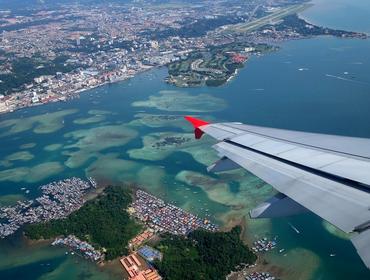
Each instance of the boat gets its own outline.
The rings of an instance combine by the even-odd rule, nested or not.
[[[290,223],[288,223],[291,228],[298,234],[300,234],[300,231],[294,226]]]

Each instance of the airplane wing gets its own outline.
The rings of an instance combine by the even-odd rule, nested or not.
[[[255,126],[238,123],[217,123],[213,124],[188,116],[186,119],[193,124],[196,138],[200,138],[204,132],[219,141],[214,147],[221,159],[209,167],[207,171],[220,172],[242,167],[254,174],[275,188],[279,193],[250,211],[251,218],[267,218],[290,215],[309,210],[321,217],[345,232],[353,234],[351,240],[365,264],[370,269],[370,139],[311,133]]]

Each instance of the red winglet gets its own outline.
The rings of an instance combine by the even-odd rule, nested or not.
[[[196,139],[200,139],[201,137],[204,133],[199,127],[205,125],[209,124],[209,122],[189,116],[185,116],[184,118],[192,124],[194,128],[194,132],[195,136]]]

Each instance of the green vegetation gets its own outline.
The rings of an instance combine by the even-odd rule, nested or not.
[[[274,50],[274,47],[264,44],[240,43],[234,43],[210,48],[204,51],[196,51],[189,54],[186,58],[176,62],[170,63],[168,66],[169,77],[167,78],[167,82],[180,87],[211,86],[220,86],[227,82],[230,77],[235,74],[237,69],[243,68],[245,62],[250,54],[267,52],[268,51]]]
[[[26,227],[25,232],[26,236],[32,239],[51,238],[73,234],[82,240],[89,242],[96,248],[106,249],[106,259],[109,260],[128,253],[127,247],[128,241],[141,231],[141,226],[131,219],[125,210],[132,201],[130,188],[125,187],[115,186],[113,187],[108,187],[104,192],[96,198],[88,202],[78,210],[65,219],[51,221],[46,223],[37,224]]]
[[[44,59],[40,57],[28,58],[18,58],[11,62],[11,66],[12,72],[7,74],[0,74],[0,94],[8,94],[15,91],[20,88],[25,84],[33,82],[34,78],[44,75],[54,75],[58,72],[70,72],[78,66],[66,65],[65,63],[68,57],[64,56],[60,56],[50,61]]]
[[[157,247],[164,255],[162,261],[154,263],[162,276],[168,280],[187,280],[200,279],[212,280],[225,279],[225,276],[231,272],[231,270],[241,263],[247,263],[251,264],[256,261],[256,257],[240,239],[241,227],[235,227],[229,232],[219,232],[213,233],[202,230],[197,230],[189,234],[188,238],[170,235],[165,235]]]

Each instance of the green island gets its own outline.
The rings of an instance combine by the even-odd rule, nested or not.
[[[130,239],[139,233],[143,226],[136,223],[129,215],[126,210],[128,206],[132,201],[132,193],[131,188],[124,186],[110,186],[105,189],[104,192],[97,197],[85,203],[80,209],[73,213],[65,219],[55,220],[44,223],[28,225],[25,229],[25,235],[31,239],[48,239],[62,236],[75,235],[81,240],[88,242],[98,249],[105,251],[105,259],[110,260],[128,254],[127,246]]]
[[[210,232],[203,230],[196,230],[190,233],[187,238],[168,234],[162,236],[161,240],[156,247],[163,253],[163,257],[162,261],[156,261],[155,265],[163,278],[169,280],[185,280],[202,279],[213,280],[224,279],[233,270],[241,264],[254,264],[257,258],[240,239],[241,227],[237,226],[228,232]]]
[[[276,47],[265,44],[241,43],[233,43],[224,45],[212,47],[202,50],[192,52],[178,61],[173,62],[168,65],[168,76],[165,81],[180,87],[215,86],[219,86],[224,84],[232,78],[236,73],[238,69],[243,68],[248,56],[254,54],[260,54],[276,50]]]
[[[129,242],[144,229],[143,225],[129,215],[127,210],[135,197],[132,191],[132,186],[109,186],[99,195],[86,202],[80,209],[74,212],[64,219],[53,220],[45,223],[27,225],[24,231],[26,236],[31,239],[45,239],[58,238],[53,243],[63,244],[64,240],[58,237],[64,238],[74,241],[75,237],[90,244],[97,250],[104,253],[105,260],[112,260],[135,252],[128,246]],[[256,255],[240,240],[242,229],[239,225],[227,232],[221,231],[213,232],[200,229],[191,232],[187,235],[175,235],[168,233],[162,233],[149,242],[163,254],[163,259],[154,261],[153,265],[164,279],[171,280],[203,279],[212,280],[224,279],[231,272],[255,263],[257,259]]]

